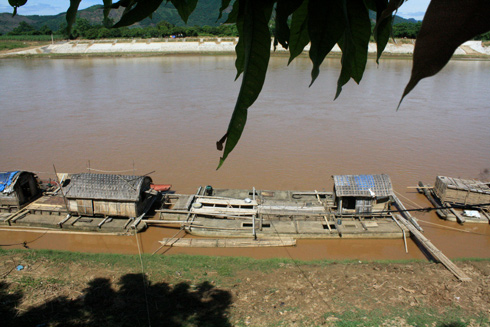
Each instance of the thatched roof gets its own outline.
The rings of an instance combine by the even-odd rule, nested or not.
[[[140,198],[140,194],[146,190],[141,188],[144,185],[149,185],[151,181],[151,177],[145,176],[117,175],[105,174],[80,173],[82,174],[74,174],[70,175],[70,181],[68,185],[64,187],[65,196],[69,199],[84,199],[107,200],[126,201],[137,202]]]
[[[339,175],[333,176],[335,193],[337,197],[351,196],[360,197],[389,196],[393,194],[391,181],[389,176],[385,174],[378,175]]]

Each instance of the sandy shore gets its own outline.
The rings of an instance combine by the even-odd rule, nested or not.
[[[149,54],[203,54],[234,53],[236,44],[239,39],[233,38],[217,38],[215,39],[198,39],[186,40],[186,39],[158,41],[150,40],[104,40],[100,41],[86,40],[79,40],[62,42],[26,49],[22,49],[5,52],[1,56],[8,56],[53,55],[103,55],[136,53]],[[481,41],[468,41],[461,46],[455,51],[455,55],[464,56],[474,56],[479,57],[486,56],[490,56],[490,47],[484,47]],[[412,55],[415,43],[389,43],[384,51],[385,54],[400,55]],[[371,55],[376,53],[376,44],[370,42],[368,51]],[[288,51],[279,45],[275,51],[277,53],[287,53]],[[339,47],[335,46],[332,50],[333,54],[342,52]],[[309,52],[309,45],[307,45],[304,50]],[[271,44],[271,51],[275,50]]]

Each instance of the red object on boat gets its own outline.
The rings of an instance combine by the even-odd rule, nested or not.
[[[170,190],[170,188],[173,186],[170,184],[150,184],[150,188],[156,191],[163,192]]]

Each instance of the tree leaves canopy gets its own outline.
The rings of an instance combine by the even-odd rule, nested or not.
[[[342,68],[337,84],[336,98],[340,95],[342,88],[351,78],[357,83],[361,81],[367,60],[368,46],[371,33],[370,10],[376,12],[376,24],[373,32],[377,47],[377,63],[391,35],[394,12],[407,0],[234,0],[222,0],[217,20],[233,1],[233,8],[226,23],[236,23],[239,34],[239,41],[236,47],[236,60],[237,78],[242,75],[241,87],[226,134],[217,143],[217,148],[224,151],[219,163],[218,169],[238,143],[246,124],[248,111],[259,95],[264,83],[270,55],[271,37],[269,30],[269,22],[274,16],[275,25],[273,46],[281,45],[290,51],[289,63],[302,52],[307,45],[311,42],[309,55],[313,65],[311,74],[313,83],[320,73],[320,67],[324,59],[336,44],[342,49]],[[415,45],[411,77],[402,96],[402,100],[417,84],[421,79],[434,75],[442,69],[450,59],[457,47],[466,41],[490,30],[490,0],[432,0],[427,10]],[[121,6],[126,8],[120,20],[113,27],[129,26],[148,17],[162,4],[164,0],[121,0],[113,4],[111,0],[102,0],[104,7],[103,15],[107,17],[111,8],[117,8]],[[185,23],[196,7],[198,0],[166,0],[174,5]],[[69,33],[75,21],[77,11],[81,0],[71,0],[66,16]],[[16,15],[18,7],[23,6],[28,0],[8,0]]]

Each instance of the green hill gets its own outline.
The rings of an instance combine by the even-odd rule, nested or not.
[[[23,21],[37,29],[45,25],[55,31],[59,29],[61,25],[66,23],[66,13],[62,13],[55,15],[48,15],[44,16],[36,15],[29,15],[27,16],[17,15],[13,18],[11,13],[0,13],[0,33],[5,34],[11,31]],[[225,12],[220,20],[217,20],[220,6],[221,8],[221,0],[200,0],[195,10],[187,22],[187,26],[218,26],[224,22],[227,18],[228,12]],[[166,21],[174,25],[179,26],[186,25],[179,16],[174,6],[170,3],[163,3],[152,16],[152,19],[148,18],[135,25],[144,27],[157,24],[161,21]],[[101,24],[103,19],[102,6],[97,5],[79,11],[78,16],[87,19],[92,25],[97,24]],[[117,22],[122,14],[123,8],[111,10],[110,18]],[[395,24],[417,22],[412,19],[409,20],[396,16],[395,19]],[[371,19],[375,19],[374,12]],[[19,12],[22,12],[21,7]]]

